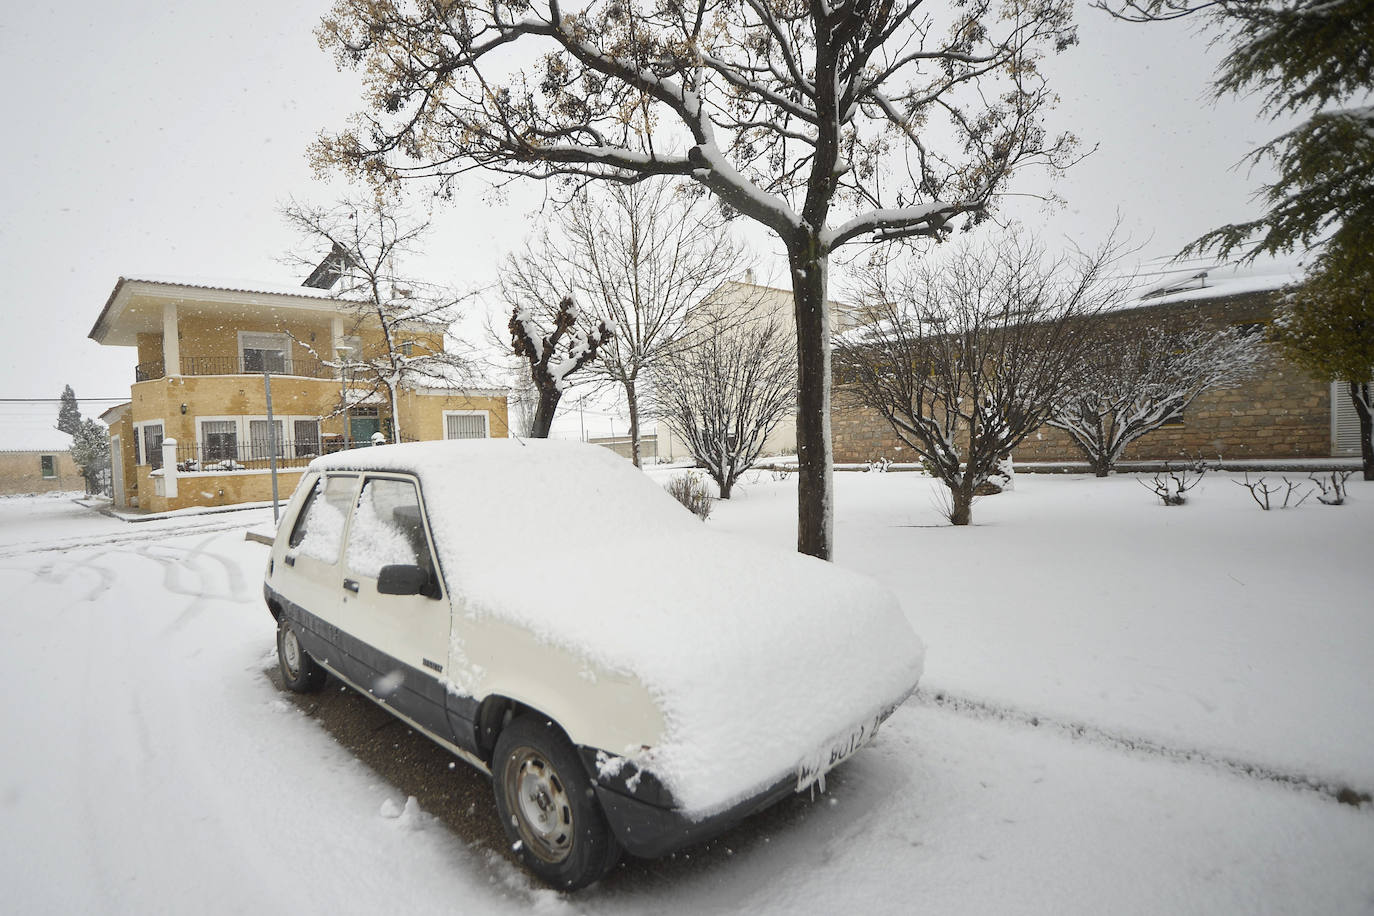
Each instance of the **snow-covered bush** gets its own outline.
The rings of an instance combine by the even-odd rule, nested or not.
[[[692,473],[675,476],[665,485],[665,489],[687,509],[704,521],[709,517],[713,507],[713,501],[701,475]]]
[[[884,457],[880,457],[866,463],[865,468],[866,472],[877,472],[882,473],[887,471],[892,463],[891,459]]]

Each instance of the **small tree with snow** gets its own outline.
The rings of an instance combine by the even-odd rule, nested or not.
[[[927,261],[902,271],[881,260],[866,273],[863,311],[869,323],[836,339],[835,352],[841,399],[879,412],[903,441],[949,489],[948,517],[954,525],[969,525],[975,491],[997,473],[1012,449],[1048,419],[1076,373],[1086,320],[1119,294],[1121,282],[1107,277],[1116,252],[1110,243],[1097,252],[1049,262],[1037,245],[1013,235],[979,247],[960,245],[938,263]]]
[[[94,493],[98,488],[98,481],[110,465],[110,451],[108,433],[106,427],[94,419],[83,418],[72,438],[71,454],[84,479],[87,493]]]
[[[459,316],[458,308],[467,297],[447,288],[396,273],[397,259],[416,252],[418,242],[429,229],[429,221],[414,217],[393,199],[381,195],[345,200],[331,206],[313,206],[293,202],[282,209],[282,216],[305,237],[315,254],[287,258],[296,264],[313,265],[321,243],[328,245],[338,270],[331,295],[348,305],[352,315],[344,332],[351,336],[367,329],[373,333],[359,352],[323,354],[321,362],[349,374],[350,402],[355,403],[380,393],[391,407],[393,441],[403,441],[397,393],[404,388],[422,387],[451,388],[472,374],[469,361],[441,346],[435,348],[423,342],[424,336],[442,335]]]
[[[1107,476],[1130,443],[1178,418],[1205,391],[1236,385],[1252,375],[1265,353],[1260,333],[1236,327],[1218,329],[1190,324],[1159,325],[1143,328],[1121,323],[1083,337],[1086,347],[1081,370],[1049,419],[1047,425],[1064,430],[1087,458],[1097,476]]]
[[[559,403],[572,375],[596,358],[603,344],[612,337],[612,330],[603,320],[590,330],[583,330],[579,327],[583,320],[571,297],[564,297],[550,316],[541,316],[527,304],[516,305],[508,324],[513,352],[528,363],[531,380],[537,392],[538,399],[530,434],[532,438],[547,438]],[[546,322],[551,330],[544,331]]]
[[[785,322],[775,314],[764,314],[721,330],[715,322],[707,322],[702,329],[686,337],[660,361],[655,400],[656,412],[682,434],[688,449],[716,482],[721,499],[729,499],[737,479],[758,460],[770,432],[794,409],[796,384],[795,340]]]

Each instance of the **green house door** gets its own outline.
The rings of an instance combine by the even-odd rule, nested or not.
[[[350,438],[356,443],[369,442],[373,434],[380,431],[380,419],[376,416],[351,416],[350,421]]]

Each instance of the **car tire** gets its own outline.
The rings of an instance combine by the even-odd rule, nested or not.
[[[591,781],[575,749],[559,727],[542,715],[526,714],[511,721],[498,736],[492,762],[493,784],[498,811],[510,841],[527,868],[542,880],[559,890],[575,890],[599,880],[617,864],[622,852],[601,809]]]
[[[301,644],[294,628],[283,618],[279,622],[277,632],[277,651],[280,671],[285,685],[295,693],[308,693],[317,691],[325,684],[326,672],[306,651]]]

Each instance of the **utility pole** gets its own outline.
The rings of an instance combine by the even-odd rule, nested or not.
[[[278,443],[272,403],[271,382],[271,374],[269,370],[263,370],[266,406],[266,414],[268,426],[269,466],[271,478],[274,524],[279,521],[279,498],[277,457]]]

